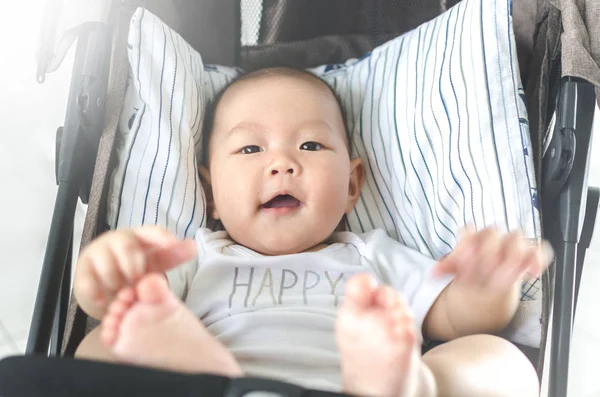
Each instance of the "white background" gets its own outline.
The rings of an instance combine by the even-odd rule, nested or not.
[[[25,346],[56,194],[54,179],[54,141],[56,128],[63,123],[70,78],[72,52],[67,58],[62,68],[47,77],[47,81],[42,85],[35,83],[35,52],[43,8],[42,0],[24,0],[22,1],[2,2],[0,16],[0,357],[22,353]],[[595,309],[600,301],[600,233],[596,233],[591,250],[587,257],[577,315],[571,362],[571,380],[569,397],[585,397],[600,396],[600,380],[598,376],[598,358],[600,354],[600,317]],[[591,161],[590,184],[600,186],[600,156],[594,155]],[[80,234],[85,208],[79,203],[76,214],[76,234]],[[597,139],[593,146],[593,154],[600,153],[600,146]],[[600,133],[600,121],[595,132]],[[600,113],[595,119],[600,120]]]

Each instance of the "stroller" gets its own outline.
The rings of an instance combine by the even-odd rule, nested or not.
[[[337,64],[353,57],[359,57],[390,39],[408,31],[450,9],[458,2],[451,0],[338,0],[318,1],[264,0],[257,3],[240,0],[164,1],[106,0],[96,2],[97,14],[75,30],[78,40],[65,125],[57,130],[56,172],[58,193],[25,357],[8,358],[0,366],[0,394],[8,396],[51,395],[135,395],[141,390],[135,386],[143,383],[157,393],[172,395],[198,393],[239,396],[253,390],[268,390],[288,396],[335,394],[304,389],[281,382],[249,378],[232,380],[216,376],[188,376],[116,366],[101,366],[60,358],[71,356],[89,328],[88,319],[70,297],[73,241],[73,217],[78,197],[88,206],[82,246],[106,230],[107,196],[119,119],[124,100],[128,66],[125,53],[128,24],[136,7],[141,5],[159,16],[199,51],[207,64],[238,66],[244,69],[273,65],[311,67],[322,64]],[[600,28],[592,22],[600,19],[600,7],[592,1],[559,0],[515,1],[513,11],[521,76],[525,89],[536,180],[543,235],[555,247],[556,261],[542,278],[542,337],[539,349],[522,349],[541,371],[546,364],[550,367],[549,396],[566,397],[570,344],[578,291],[586,249],[590,244],[600,193],[598,189],[588,187],[587,179],[595,98],[594,86],[600,87]],[[62,4],[67,9],[69,1],[49,2],[43,37],[53,44],[42,46],[37,79],[42,82],[46,73],[58,67],[61,54],[54,53],[54,33]],[[258,39],[252,44],[245,43],[242,13],[244,6],[261,15],[257,20]],[[101,382],[109,378],[124,386],[117,392]],[[546,343],[550,344],[550,363],[543,362]],[[36,373],[34,379],[23,379],[23,373]],[[219,31],[219,39],[215,41],[213,33]],[[69,46],[57,49],[64,54]]]

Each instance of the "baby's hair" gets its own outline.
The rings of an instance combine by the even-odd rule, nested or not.
[[[351,138],[349,129],[347,124],[346,113],[340,97],[334,89],[324,80],[312,73],[303,69],[288,67],[271,67],[259,69],[242,74],[232,80],[216,94],[212,101],[209,102],[206,107],[204,120],[202,128],[202,137],[203,141],[202,150],[202,161],[205,166],[208,166],[208,149],[210,138],[214,128],[214,123],[217,110],[223,96],[228,89],[240,82],[263,77],[286,76],[300,78],[305,78],[312,79],[321,83],[329,90],[335,99],[340,111],[346,136],[348,150],[351,154]]]

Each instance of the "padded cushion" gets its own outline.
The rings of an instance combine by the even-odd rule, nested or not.
[[[332,85],[342,98],[352,135],[352,150],[365,161],[366,183],[356,209],[348,217],[348,229],[358,233],[381,227],[400,242],[434,258],[447,254],[456,244],[460,228],[472,222],[478,229],[491,225],[507,230],[522,229],[529,238],[538,238],[540,230],[529,131],[512,29],[511,2],[506,0],[464,0],[444,14],[412,31],[382,45],[363,57],[338,65],[325,65],[311,70]],[[201,56],[150,12],[140,9],[133,16],[129,37],[130,83],[121,125],[122,132],[110,194],[109,225],[114,228],[151,224],[166,226],[180,237],[190,236],[207,222],[204,197],[197,174],[197,166],[204,105],[241,70],[203,64]],[[534,346],[540,343],[540,282],[524,283],[521,308],[508,332],[514,341]]]

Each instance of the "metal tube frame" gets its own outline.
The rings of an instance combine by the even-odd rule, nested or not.
[[[548,232],[547,236],[556,250],[555,276],[553,301],[551,351],[549,378],[549,397],[567,397],[569,358],[573,326],[573,318],[576,288],[576,270],[578,247],[581,237],[588,193],[588,174],[595,100],[594,88],[588,81],[565,76],[562,80],[557,110],[557,123],[555,129],[555,139],[569,139],[574,137],[574,144],[560,145],[564,148],[564,153],[559,153],[555,160],[568,164],[569,160],[568,156],[572,156],[572,166],[565,184],[556,198],[547,203],[544,209],[546,214],[558,214],[557,218],[553,219],[546,216]]]
[[[110,48],[112,36],[112,26],[98,23],[87,23],[78,39],[64,127],[58,143],[56,172],[58,190],[36,298],[26,350],[26,354],[59,355],[61,350],[61,343],[65,325],[71,286],[71,261],[73,245],[73,223],[78,197],[87,200],[103,123],[110,62]]]

